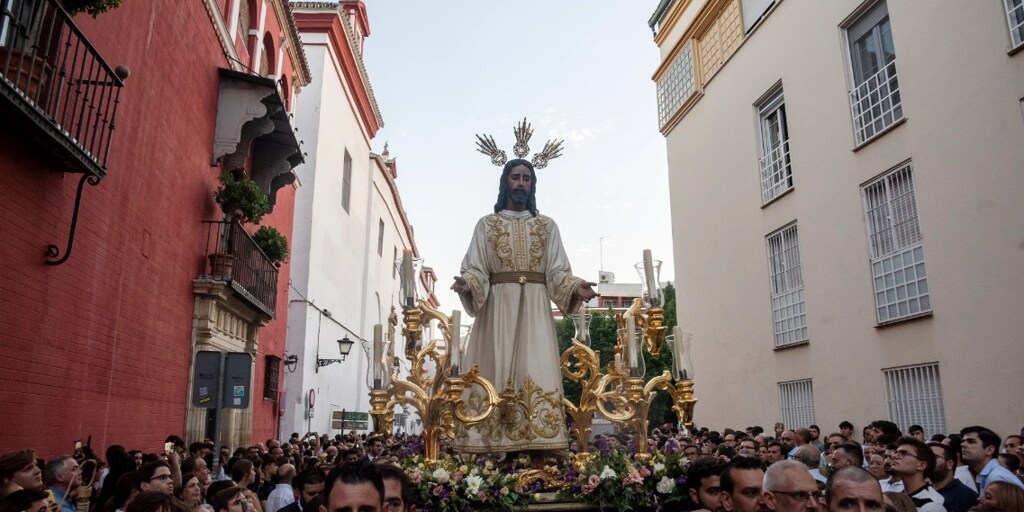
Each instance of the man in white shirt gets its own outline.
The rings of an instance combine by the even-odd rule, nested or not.
[[[285,464],[280,466],[278,473],[279,482],[271,492],[267,499],[265,512],[277,512],[295,501],[295,495],[292,484],[296,474],[296,470],[293,464]]]
[[[892,456],[892,473],[901,477],[904,487],[904,493],[911,497],[920,512],[945,512],[944,497],[927,482],[926,477],[933,472],[936,462],[935,455],[925,443],[916,437],[907,436],[901,438],[897,441],[898,445]]]

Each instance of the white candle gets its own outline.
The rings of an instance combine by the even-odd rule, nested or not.
[[[374,389],[381,389],[383,377],[383,346],[382,325],[377,323],[374,327],[373,358],[372,367],[373,385]]]
[[[626,346],[629,368],[632,370],[638,368],[638,350],[636,337],[635,318],[631,315],[626,317]]]
[[[684,346],[683,333],[681,327],[677,325],[673,329],[673,334],[674,338],[673,343],[673,364],[676,374],[677,380],[687,380],[688,378],[683,361],[684,359]]]
[[[415,280],[413,260],[413,254],[411,250],[407,249],[403,251],[401,279],[405,302],[405,306],[412,306],[415,299]]]
[[[461,311],[457,310],[453,310],[450,321],[451,335],[449,350],[449,357],[451,372],[452,375],[457,375],[460,373],[461,321]]]
[[[646,283],[647,283],[649,301],[653,304],[657,304],[656,300],[658,297],[658,284],[655,279],[652,252],[650,249],[644,249],[643,254],[643,263]]]

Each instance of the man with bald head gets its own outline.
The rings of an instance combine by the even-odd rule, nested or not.
[[[295,493],[293,489],[293,481],[296,475],[296,470],[294,465],[290,464],[281,464],[278,470],[278,483],[268,497],[266,503],[266,508],[264,512],[276,512],[295,502]]]
[[[885,508],[880,484],[870,473],[861,467],[849,466],[838,470],[830,477],[825,487],[823,509],[829,512],[868,511],[881,511]]]
[[[798,461],[805,465],[809,470],[811,477],[822,484],[826,482],[827,478],[821,473],[819,469],[821,454],[819,450],[812,444],[809,443],[797,449],[794,460]]]
[[[807,466],[797,460],[784,460],[773,464],[766,470],[763,486],[762,503],[767,510],[781,512],[813,511],[818,510],[818,484],[811,475]]]

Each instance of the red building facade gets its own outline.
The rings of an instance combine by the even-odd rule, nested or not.
[[[74,440],[91,436],[93,449],[100,453],[111,443],[155,452],[169,433],[196,440],[205,434],[185,426],[206,420],[188,407],[195,350],[247,351],[254,359],[250,409],[227,422],[226,445],[277,436],[277,399],[265,397],[267,364],[279,366],[284,349],[289,265],[275,267],[242,235],[231,248],[249,249],[246,257],[236,252],[236,273],[215,273],[209,260],[211,226],[225,217],[212,198],[222,169],[251,176],[272,198],[275,208],[261,221],[290,237],[294,202],[291,171],[302,159],[288,116],[296,91],[310,80],[290,12],[283,0],[203,0],[188,2],[130,2],[94,18],[78,13],[69,22],[55,0],[16,0],[0,31],[0,252],[3,262],[0,284],[0,451],[31,447],[44,457],[71,451]],[[237,273],[241,268],[259,267],[258,280]],[[241,105],[250,110],[231,113]]]

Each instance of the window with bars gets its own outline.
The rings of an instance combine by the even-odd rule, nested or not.
[[[273,355],[266,355],[265,360],[264,389],[263,399],[268,400],[277,401],[279,390],[280,367],[282,359]]]
[[[782,421],[787,429],[805,428],[816,423],[815,418],[812,379],[782,382],[778,383],[780,398],[780,409]]]
[[[850,93],[856,143],[859,145],[873,138],[887,128],[903,118],[902,104],[896,66],[896,57],[886,2],[880,1],[846,29],[854,88]]]
[[[877,322],[881,324],[918,316],[931,312],[930,295],[922,244],[911,164],[907,163],[862,187],[869,239],[873,285],[875,296]]]
[[[346,213],[349,213],[350,209],[350,205],[352,172],[352,160],[349,153],[346,149],[344,154],[343,175],[342,205]]]
[[[1011,39],[1012,47],[1017,48],[1024,44],[1024,0],[1004,0]]]
[[[769,265],[775,346],[780,347],[808,340],[808,333],[797,229],[797,225],[794,223],[767,236],[767,246]]]
[[[696,87],[692,41],[689,41],[682,49],[656,84],[657,92],[659,127],[664,127],[672,116],[694,92]]]
[[[767,203],[792,188],[793,184],[784,98],[782,88],[778,87],[775,91],[768,94],[767,99],[758,106],[761,147],[760,148],[759,163],[763,203]]]
[[[938,362],[918,365],[883,369],[888,407],[891,420],[905,431],[912,425],[917,424],[924,428],[926,438],[933,434],[947,432],[943,399]]]

